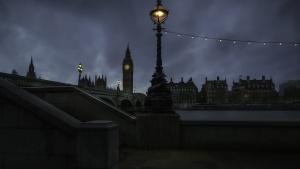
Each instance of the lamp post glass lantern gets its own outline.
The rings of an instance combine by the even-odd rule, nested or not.
[[[145,99],[145,107],[144,112],[159,113],[175,113],[172,109],[172,102],[171,91],[167,86],[167,82],[165,78],[166,76],[163,71],[162,63],[161,42],[161,37],[163,36],[161,32],[164,28],[161,27],[161,26],[167,18],[169,12],[162,6],[161,1],[162,0],[157,0],[157,4],[150,13],[150,17],[151,19],[156,25],[157,26],[155,30],[157,31],[156,35],[157,39],[157,48],[156,63],[155,72],[152,76],[151,85],[152,86],[148,88],[147,96]]]
[[[168,14],[168,10],[167,10],[162,6],[161,1],[162,0],[158,0],[157,3],[157,4],[150,13],[150,16],[153,22],[156,23],[163,23],[167,18]]]
[[[77,68],[79,73],[78,84],[79,86],[82,70],[83,72],[83,67],[81,63],[77,66],[79,67]]]

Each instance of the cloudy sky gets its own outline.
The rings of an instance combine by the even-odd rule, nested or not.
[[[137,92],[145,93],[150,84],[151,77],[154,71],[156,56],[156,41],[154,25],[149,16],[149,12],[156,4],[155,0],[17,0],[0,0],[0,72],[10,73],[15,68],[20,75],[26,74],[32,55],[37,75],[44,79],[76,84],[78,77],[77,66],[81,62],[84,68],[83,75],[87,74],[93,78],[97,75],[106,75],[108,79],[108,86],[115,88],[118,80],[122,80],[122,61],[124,57],[128,42],[135,67],[134,74],[134,85]],[[272,78],[278,90],[278,85],[288,80],[300,80],[300,45],[274,44],[237,43],[199,38],[194,38],[167,33],[162,38],[162,54],[164,70],[168,81],[172,77],[174,82],[179,82],[182,76],[185,82],[192,77],[199,90],[204,82],[206,77],[210,80],[215,80],[219,75],[221,80],[226,78],[230,89],[233,80],[237,81],[239,76],[260,79],[263,74],[267,79]],[[169,10],[169,16],[163,26],[169,31],[194,35],[227,39],[238,39],[247,41],[286,42],[300,42],[300,1],[295,0],[181,0],[163,0],[162,4]]]

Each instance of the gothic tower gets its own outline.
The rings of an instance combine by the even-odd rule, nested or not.
[[[123,91],[129,93],[133,94],[133,74],[134,66],[133,62],[131,58],[131,54],[129,49],[129,45],[128,44],[126,52],[125,57],[123,60],[122,68],[123,72]]]
[[[31,61],[29,66],[29,70],[28,71],[26,77],[30,78],[34,78],[35,79],[36,78],[36,74],[34,70],[33,60],[32,59],[32,55],[31,57]]]

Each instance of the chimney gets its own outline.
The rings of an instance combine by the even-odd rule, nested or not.
[[[262,76],[262,80],[265,80],[265,76]]]
[[[247,76],[247,81],[251,80],[250,79],[250,76]]]
[[[219,81],[219,76],[217,76],[217,81]]]

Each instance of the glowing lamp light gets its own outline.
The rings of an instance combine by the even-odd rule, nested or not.
[[[153,14],[157,17],[161,17],[165,15],[165,13],[161,11],[158,11]]]
[[[153,22],[156,23],[163,23],[167,18],[168,14],[168,10],[167,10],[161,5],[161,1],[159,0],[157,1],[158,3],[153,9],[150,13],[150,16]]]
[[[83,67],[81,63],[78,65],[78,71],[80,74],[83,70]]]

